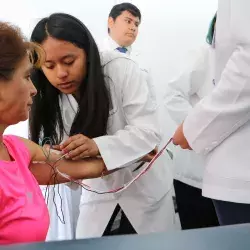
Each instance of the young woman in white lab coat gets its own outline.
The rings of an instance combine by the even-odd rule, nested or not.
[[[161,141],[159,125],[157,121],[157,111],[155,103],[152,99],[142,73],[136,64],[130,59],[119,53],[109,52],[102,54],[101,61],[96,44],[87,28],[78,19],[66,14],[54,14],[39,21],[32,34],[32,41],[41,44],[46,53],[46,61],[41,70],[33,72],[32,79],[38,91],[37,97],[32,108],[30,122],[31,140],[38,141],[41,135],[52,138],[54,143],[62,150],[69,153],[69,158],[75,160],[84,157],[101,155],[108,170],[121,169],[108,177],[99,178],[89,182],[83,182],[95,190],[106,191],[111,190],[123,185],[136,176],[141,169],[136,170],[142,158],[154,149]],[[115,223],[114,212],[118,205],[122,208],[122,216],[118,227],[117,234],[130,233],[145,233],[165,231],[174,227],[174,212],[171,194],[172,180],[171,171],[168,165],[168,157],[165,153],[157,161],[152,169],[122,193],[101,195],[82,190],[80,205],[80,215],[78,219],[77,232],[77,238],[96,237],[113,234],[112,229]]]
[[[192,151],[186,151],[176,146],[173,150],[174,156],[173,160],[175,173],[175,177],[174,184],[178,211],[180,218],[182,229],[187,229],[200,228],[212,226],[218,226],[218,220],[212,200],[202,196],[201,190],[203,177],[203,173],[205,168],[205,163],[203,157]],[[216,15],[211,23],[207,37],[208,44],[196,52],[192,53],[192,57],[189,61],[189,67],[177,78],[168,83],[166,94],[164,100],[165,107],[172,119],[179,125],[183,122],[191,109],[202,99],[211,92],[214,86],[213,83],[214,56],[213,39],[214,27],[216,20]]]
[[[191,148],[198,153],[206,155],[206,166],[203,183],[203,195],[213,199],[220,224],[224,225],[250,222],[250,187],[249,183],[250,177],[250,156],[249,152],[248,139],[250,135],[250,37],[249,27],[250,17],[249,12],[250,8],[250,4],[249,0],[233,0],[223,1],[219,0],[216,28],[215,51],[216,64],[215,73],[215,87],[213,91],[199,103],[196,106],[187,117],[184,122],[177,130],[174,137],[174,143],[179,145],[183,148]]]

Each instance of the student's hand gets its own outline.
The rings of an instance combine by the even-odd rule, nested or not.
[[[65,142],[58,146],[53,146],[54,149],[59,149],[61,150],[63,154],[68,154],[66,157],[67,159],[78,160],[82,159],[86,157],[95,157],[99,155],[99,150],[94,140],[87,137],[81,134],[77,134],[68,138]]]
[[[188,149],[192,150],[190,146],[189,145],[189,144],[184,135],[183,130],[183,124],[181,124],[177,129],[175,132],[174,136],[173,137],[173,144],[175,145],[179,145],[180,147],[184,149]]]
[[[156,148],[142,158],[141,161],[148,162],[150,162],[158,152],[158,148],[156,146]]]

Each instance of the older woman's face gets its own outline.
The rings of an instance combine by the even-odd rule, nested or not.
[[[6,125],[11,125],[28,119],[28,115],[32,104],[32,97],[36,95],[37,91],[30,79],[30,75],[32,67],[28,55],[18,64],[18,65],[13,75],[11,80],[0,80],[0,123]]]

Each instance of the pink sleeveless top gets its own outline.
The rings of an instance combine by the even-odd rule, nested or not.
[[[31,161],[31,157],[29,151],[21,140],[15,136],[4,136],[3,139],[4,143],[7,148],[9,153],[13,159],[13,161],[6,161],[0,160],[0,244],[20,243],[24,243],[40,241],[45,241],[45,240],[49,225],[49,217],[48,210],[43,197],[37,181],[29,170],[29,165]]]

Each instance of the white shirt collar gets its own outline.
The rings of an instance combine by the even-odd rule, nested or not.
[[[115,50],[119,47],[122,47],[117,43],[116,43],[109,35],[108,40],[110,47],[110,49]],[[126,54],[130,55],[132,50],[132,47],[130,46],[124,48],[128,49],[127,50],[127,53]]]

